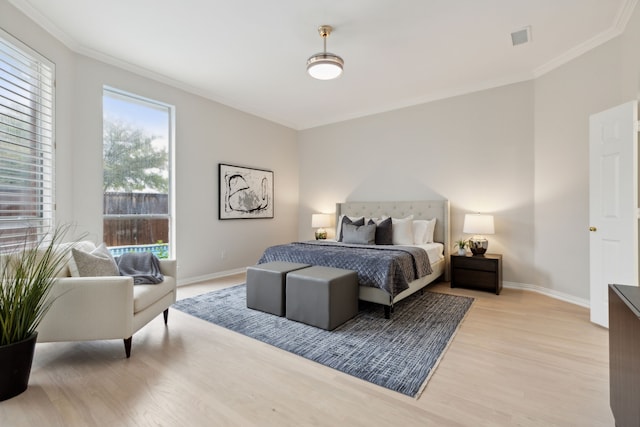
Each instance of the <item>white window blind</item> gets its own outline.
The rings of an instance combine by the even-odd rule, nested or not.
[[[54,65],[33,50],[0,29],[0,252],[25,243],[25,237],[34,242],[52,229],[54,218]]]

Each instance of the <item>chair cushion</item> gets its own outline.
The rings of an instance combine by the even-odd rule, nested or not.
[[[134,298],[134,314],[139,312],[145,309],[175,289],[176,287],[175,277],[165,276],[163,282],[156,284],[137,284],[133,286]]]

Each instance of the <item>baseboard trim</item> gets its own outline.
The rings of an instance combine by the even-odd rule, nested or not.
[[[503,281],[503,287],[505,288],[526,290],[535,292],[560,300],[574,304],[580,306],[587,308],[590,308],[590,303],[587,299],[580,298],[561,292],[557,291],[547,288],[541,286],[514,282]]]
[[[241,268],[236,269],[223,271],[201,276],[194,277],[182,279],[178,280],[177,286],[183,286],[192,284],[220,278],[237,274],[246,272],[246,267]]]

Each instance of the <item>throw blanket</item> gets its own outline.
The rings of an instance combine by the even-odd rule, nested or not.
[[[152,252],[138,252],[140,253],[129,252],[117,257],[116,261],[121,275],[126,276],[132,276],[134,279],[134,284],[156,284],[163,281],[164,277],[160,271],[159,259]]]
[[[258,264],[274,261],[285,261],[341,268],[356,271],[360,285],[380,288],[394,297],[399,293],[407,289],[410,282],[433,272],[427,254],[422,248],[413,247],[378,245],[352,245],[336,242],[308,241],[310,242],[298,242],[270,247],[266,249]]]

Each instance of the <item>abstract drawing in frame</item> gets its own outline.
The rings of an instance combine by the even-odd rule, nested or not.
[[[274,218],[273,195],[273,171],[223,164],[219,164],[219,219],[239,219]]]

